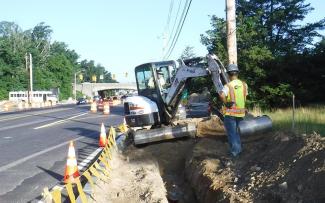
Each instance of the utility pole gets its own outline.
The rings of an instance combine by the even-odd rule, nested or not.
[[[76,90],[77,81],[76,76],[77,78],[77,74],[75,71],[74,76],[74,98],[75,102],[77,98],[76,99],[77,95]]]
[[[76,88],[77,82],[77,74],[81,73],[84,71],[82,70],[75,72],[74,75],[74,99],[76,102],[77,98],[77,86]]]
[[[33,70],[32,63],[32,55],[27,53],[25,55],[25,65],[27,73],[27,78],[28,76],[28,71],[29,73],[29,79],[27,92],[28,102],[30,105],[31,101],[31,97],[33,90],[33,72],[32,68]]]
[[[29,63],[30,79],[30,90],[32,94],[33,91],[33,71],[32,60],[32,56],[33,55],[29,54],[30,58]]]
[[[237,66],[237,56],[236,29],[236,9],[235,0],[226,0],[226,10],[227,30],[227,44],[228,56],[228,60],[229,64],[236,64]]]
[[[27,75],[26,73],[27,79],[29,75],[29,63],[28,62],[29,60],[27,52],[25,55],[25,65],[26,71]],[[28,105],[30,103],[29,90],[30,83],[28,79],[27,85],[28,87],[27,86],[27,91]]]

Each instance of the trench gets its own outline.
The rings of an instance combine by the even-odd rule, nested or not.
[[[324,178],[325,167],[324,162],[324,139],[319,135],[307,135],[301,136],[280,132],[276,132],[244,138],[242,140],[244,150],[239,158],[229,157],[227,140],[221,137],[212,139],[208,138],[183,139],[150,144],[140,147],[135,147],[130,143],[122,153],[116,153],[112,160],[111,181],[97,190],[95,197],[101,197],[94,202],[177,202],[181,203],[208,202],[272,202],[276,201],[287,202],[324,202]]]
[[[152,144],[140,147],[135,147],[132,143],[125,140],[125,136],[117,137],[117,144],[119,147],[119,151],[112,154],[110,177],[109,182],[97,181],[95,191],[92,202],[112,202],[116,203],[123,202],[158,202],[165,203],[169,202],[174,203],[194,203],[198,202],[196,198],[195,193],[186,179],[186,173],[185,168],[187,157],[191,153],[195,143],[195,139],[183,139]]]
[[[112,202],[159,202],[184,203],[211,202],[208,200],[217,198],[214,192],[209,189],[213,183],[206,180],[203,174],[206,168],[202,168],[200,161],[213,154],[219,155],[218,151],[226,146],[225,142],[221,142],[221,146],[215,147],[215,142],[209,139],[193,138],[183,138],[175,140],[165,141],[148,144],[140,146],[134,146],[132,138],[123,134],[117,137],[117,144],[120,152],[116,153],[112,161],[112,178],[110,182],[101,186],[106,191],[110,191],[105,193],[106,198],[98,199],[94,202],[105,202],[108,198]],[[205,139],[205,144],[199,144]],[[210,196],[206,199],[207,192]]]
[[[195,140],[191,139],[182,139],[180,140],[167,142],[163,142],[156,144],[148,145],[142,149],[149,153],[157,160],[159,168],[160,176],[162,177],[165,187],[167,191],[167,199],[169,202],[186,203],[194,203],[198,202],[193,189],[190,185],[186,178],[185,163],[188,156],[191,152],[195,144]]]

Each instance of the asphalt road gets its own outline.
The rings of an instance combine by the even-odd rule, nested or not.
[[[116,106],[111,108],[111,114],[106,116],[99,112],[95,114],[89,112],[89,106],[82,106],[70,105],[47,109],[37,110],[21,112],[0,114],[0,202],[27,202],[35,200],[41,193],[44,187],[52,187],[58,184],[62,181],[67,155],[69,141],[74,139],[78,163],[79,164],[95,151],[98,150],[98,142],[100,123],[103,121],[106,127],[119,124],[123,121],[123,106]]]

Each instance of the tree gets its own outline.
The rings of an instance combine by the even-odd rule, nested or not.
[[[195,54],[193,49],[195,48],[191,46],[186,46],[181,55],[180,58],[184,60],[185,59],[191,58],[195,57]]]
[[[33,57],[34,90],[49,90],[53,88],[60,88],[60,99],[66,99],[72,96],[72,84],[74,77],[74,73],[82,69],[88,70],[87,79],[88,82],[91,75],[96,74],[99,79],[99,75],[103,74],[104,78],[102,82],[117,82],[111,78],[111,74],[101,64],[95,65],[94,61],[84,61],[80,63],[78,62],[79,56],[75,51],[68,48],[68,45],[63,42],[51,42],[51,35],[53,32],[50,26],[46,25],[44,22],[37,24],[34,28],[23,31],[17,24],[12,22],[2,21],[0,25],[0,99],[7,99],[9,91],[22,90],[27,90],[28,86],[28,73],[25,67],[25,57],[26,53],[31,53]]]
[[[82,70],[84,76],[83,77],[85,82],[95,82],[93,81],[92,81],[92,77],[94,74],[97,78],[97,80],[96,82],[105,82],[103,83],[118,82],[112,78],[111,73],[106,70],[105,67],[100,64],[95,65],[95,63],[93,60],[87,61],[88,60],[84,60],[80,62],[80,70]],[[103,79],[101,81],[99,78],[100,75],[103,75]]]
[[[313,10],[309,3],[305,3],[305,0],[266,0],[262,1],[258,0],[238,0],[238,9],[237,7],[238,14],[247,17],[257,17],[258,23],[257,31],[260,31],[260,36],[263,40],[265,45],[269,48],[274,55],[284,55],[292,53],[302,52],[306,47],[306,45],[313,45],[314,38],[321,35],[316,31],[319,29],[323,29],[324,27],[325,18],[322,19],[314,23],[309,23],[305,25],[300,24],[309,12]]]
[[[258,104],[265,107],[285,106],[289,104],[292,92],[299,91],[305,86],[296,87],[298,83],[305,84],[309,79],[303,76],[303,72],[306,70],[304,66],[305,60],[310,60],[309,56],[311,47],[315,46],[314,42],[314,38],[321,35],[316,31],[324,28],[324,19],[316,22],[305,25],[299,25],[299,23],[312,9],[309,4],[305,4],[303,0],[293,0],[289,1],[285,0],[237,0],[237,28],[238,64],[241,71],[241,76],[248,84],[250,88],[249,104]],[[201,40],[203,44],[207,46],[208,50],[216,54],[225,62],[227,57],[226,46],[226,28],[224,19],[212,15],[211,20],[212,29],[207,31],[205,35],[201,35]],[[291,73],[300,73],[296,77],[292,77]]]

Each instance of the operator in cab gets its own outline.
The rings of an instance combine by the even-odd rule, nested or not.
[[[219,95],[224,104],[224,110],[223,108],[224,118],[224,125],[227,133],[231,156],[236,157],[241,153],[242,149],[241,143],[240,136],[238,129],[239,122],[242,120],[246,113],[245,103],[248,92],[247,90],[248,88],[246,83],[238,79],[239,70],[237,65],[231,63],[228,67],[227,73],[229,76],[230,82],[226,84]]]
[[[161,90],[164,90],[166,85],[166,81],[165,81],[163,72],[159,71],[157,71],[158,82]],[[149,79],[148,84],[149,88],[153,88],[155,87],[154,80],[153,76]]]
[[[159,84],[161,89],[164,90],[166,86],[166,81],[165,81],[163,72],[159,71],[157,71],[158,78]]]

